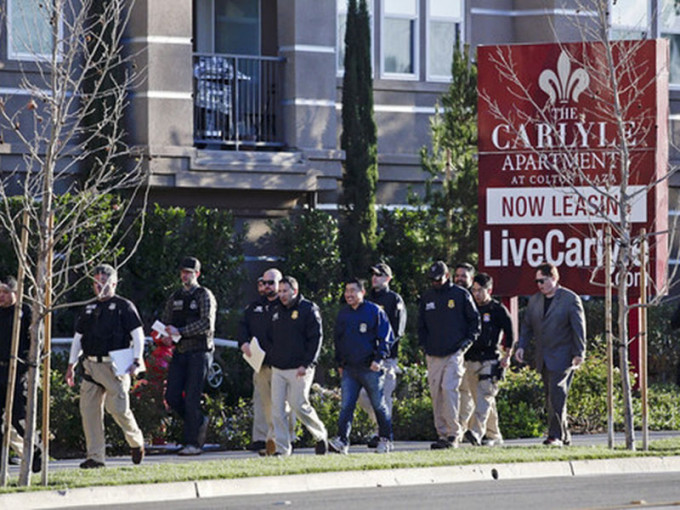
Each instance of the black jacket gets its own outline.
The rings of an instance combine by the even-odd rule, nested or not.
[[[480,316],[469,292],[463,288],[448,281],[439,289],[432,288],[425,292],[421,298],[419,310],[418,327],[419,342],[425,350],[426,354],[441,357],[450,355],[462,349],[464,351],[472,345],[480,333]]]
[[[301,366],[308,367],[314,366],[320,353],[323,335],[321,315],[317,305],[298,294],[289,308],[279,302],[271,311],[271,319],[268,324],[267,332],[261,346],[267,353],[267,358],[273,367],[281,369],[293,369]]]
[[[387,288],[388,289],[376,291],[372,288],[366,298],[381,307],[386,314],[391,325],[395,341],[391,344],[389,358],[398,358],[399,340],[404,334],[407,320],[407,311],[402,297],[397,293]]]
[[[263,343],[266,339],[267,330],[271,321],[271,312],[278,306],[279,302],[278,298],[270,302],[266,297],[262,296],[257,300],[246,306],[239,322],[238,329],[237,339],[239,346],[251,341],[252,337],[256,337],[262,348],[264,349]],[[268,352],[264,360],[264,364],[271,365]]]

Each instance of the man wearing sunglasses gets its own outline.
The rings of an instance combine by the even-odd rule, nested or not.
[[[432,401],[435,427],[438,435],[438,440],[431,444],[431,449],[445,449],[457,447],[463,432],[459,419],[460,386],[464,373],[464,354],[477,338],[481,330],[480,315],[469,292],[462,287],[451,282],[449,270],[444,261],[438,261],[429,266],[428,275],[431,282],[431,288],[423,293],[420,302],[418,324],[418,332],[419,342],[425,351],[428,371],[428,380]]]
[[[559,285],[559,272],[554,265],[545,263],[537,267],[535,281],[539,291],[530,298],[521,324],[518,348],[515,355],[517,361],[525,363],[525,350],[532,339],[535,345],[535,358],[536,370],[541,374],[545,389],[549,423],[548,436],[544,441],[545,445],[558,447],[570,444],[571,440],[567,422],[567,396],[574,372],[583,362],[586,349],[586,336],[585,315],[580,297],[573,292]]]

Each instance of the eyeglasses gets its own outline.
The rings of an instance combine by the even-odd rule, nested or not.
[[[537,284],[543,284],[548,279],[546,278],[538,278],[540,279],[536,279],[535,282]]]
[[[275,285],[275,280],[262,280],[262,284],[267,285]]]

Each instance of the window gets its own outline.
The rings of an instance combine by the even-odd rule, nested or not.
[[[212,53],[250,55],[256,56],[262,54],[262,35],[261,4],[260,0],[195,0],[194,7],[194,50],[200,53]]]
[[[429,0],[428,6],[427,74],[429,79],[449,81],[451,77],[451,65],[453,58],[453,49],[457,41],[462,42],[462,27],[463,9],[462,0]]]
[[[383,75],[387,77],[408,78],[416,78],[418,71],[417,51],[418,31],[418,0],[383,0],[382,33],[382,67]]]
[[[7,10],[8,58],[19,60],[43,60],[50,57],[53,49],[52,28],[49,22],[50,16],[49,8],[52,3],[41,0],[7,0]]]
[[[611,26],[611,38],[620,40],[625,39],[642,39],[646,38],[649,31],[649,10],[647,1],[635,0],[610,0]]]
[[[260,55],[260,0],[214,0],[215,24],[215,53],[232,53],[244,55]]]
[[[336,45],[337,65],[338,74],[340,75],[344,73],[345,42],[348,0],[337,0],[337,29],[336,33],[337,37]],[[367,5],[369,13],[369,20],[371,35],[371,55],[374,55],[374,32],[373,17],[374,9],[372,0],[367,0]]]
[[[674,0],[663,0],[661,7],[661,13],[659,21],[661,36],[669,40],[670,44],[669,81],[672,85],[680,85],[680,13],[676,10]]]

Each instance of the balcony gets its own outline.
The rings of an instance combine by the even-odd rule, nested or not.
[[[281,108],[283,65],[284,59],[276,57],[231,55],[225,54],[195,54],[193,59],[194,115],[194,145],[199,148],[231,150],[276,150],[283,147],[283,141]]]

